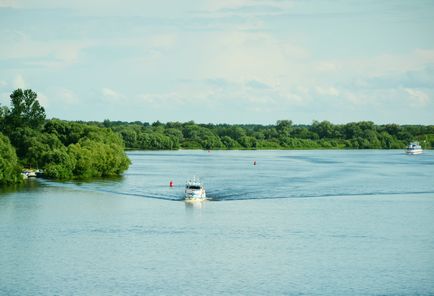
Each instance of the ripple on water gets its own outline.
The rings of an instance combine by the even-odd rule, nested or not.
[[[47,186],[59,186],[74,190],[82,190],[173,201],[183,200],[184,195],[183,183],[194,175],[201,177],[206,187],[208,196],[214,201],[260,199],[305,198],[336,196],[433,193],[434,189],[432,176],[434,175],[433,156],[431,151],[421,157],[411,157],[395,151],[364,151],[232,151],[213,153],[207,153],[203,151],[161,152],[127,152],[132,161],[130,169],[120,178],[109,179],[87,182],[58,182],[42,181]],[[173,180],[175,188],[169,188],[168,183]],[[257,160],[257,165],[252,165],[252,159]]]

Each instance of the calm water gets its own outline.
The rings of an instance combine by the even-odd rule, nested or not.
[[[0,191],[0,295],[295,295],[434,295],[434,154],[432,150],[418,156],[407,156],[400,151],[201,151],[178,151],[174,152],[129,152],[133,164],[122,178],[84,183],[62,183],[34,180],[20,188]],[[182,202],[184,181],[193,175],[200,176],[212,201],[190,206]],[[174,188],[167,186],[172,179]]]

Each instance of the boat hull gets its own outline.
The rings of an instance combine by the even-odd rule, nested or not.
[[[193,202],[198,201],[202,201],[207,199],[206,197],[206,193],[204,189],[196,190],[189,190],[187,189],[185,193],[185,201]]]
[[[406,151],[406,154],[411,155],[415,155],[422,154],[423,152],[423,150],[413,150],[409,151]]]
[[[205,197],[198,197],[190,198],[186,197],[185,200],[186,203],[193,203],[206,201],[208,199]]]

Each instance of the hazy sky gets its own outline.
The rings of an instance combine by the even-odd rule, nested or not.
[[[273,123],[280,119],[291,119],[296,123],[310,123],[314,120],[327,120],[337,123],[365,120],[384,122],[434,124],[434,1],[361,0],[357,1],[299,0],[292,1],[276,0],[174,0],[146,1],[80,0],[70,1],[48,0],[0,0],[0,104],[9,105],[9,96],[14,88],[30,88],[37,92],[48,116],[72,120],[101,120],[106,119],[132,121],[188,121],[222,123]]]

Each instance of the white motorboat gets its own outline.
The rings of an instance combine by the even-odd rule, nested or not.
[[[406,153],[410,155],[422,154],[423,152],[423,150],[419,143],[420,142],[412,142],[407,146]]]
[[[35,177],[38,175],[36,175],[36,171],[31,169],[28,169],[24,170],[21,174],[27,177],[24,178],[28,178]]]
[[[200,180],[195,177],[194,178],[186,182],[185,191],[185,201],[188,202],[202,201],[206,200],[206,192],[204,186],[200,181]]]

